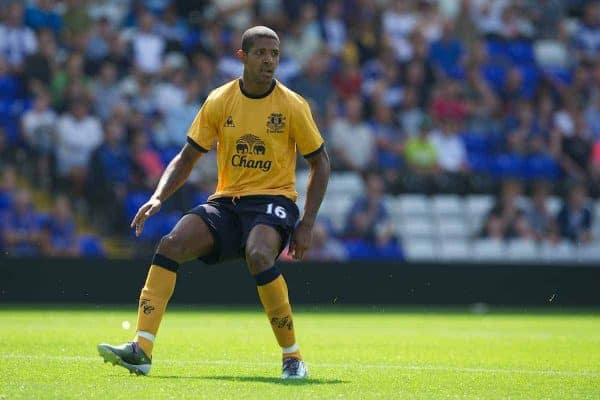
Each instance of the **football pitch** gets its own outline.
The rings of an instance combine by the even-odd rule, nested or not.
[[[131,339],[135,324],[135,307],[60,307],[4,306],[0,307],[0,399],[260,399],[593,399],[600,399],[600,313],[596,310],[569,309],[556,311],[492,309],[484,313],[474,313],[467,309],[455,309],[374,307],[352,308],[338,306],[318,307],[297,307],[295,318],[299,343],[310,370],[310,377],[307,381],[289,382],[280,380],[280,356],[266,318],[259,308],[172,307],[167,312],[157,339],[151,375],[146,377],[131,375],[124,369],[103,363],[95,351],[98,342],[120,343]]]

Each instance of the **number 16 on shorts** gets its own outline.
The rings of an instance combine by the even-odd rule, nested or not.
[[[275,208],[273,203],[268,203],[267,208],[266,214],[273,215],[273,214],[279,218],[284,220],[287,216],[287,214],[285,208],[281,206],[275,206]]]

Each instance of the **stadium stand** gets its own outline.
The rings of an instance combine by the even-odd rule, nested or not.
[[[316,259],[379,258],[423,260],[600,261],[600,28],[600,3],[596,1],[551,2],[540,9],[535,1],[380,0],[375,2],[259,0],[240,2],[201,1],[165,0],[7,1],[0,12],[0,165],[2,169],[0,242],[12,255],[16,228],[51,236],[46,242],[21,242],[22,254],[112,256],[144,254],[171,227],[184,210],[205,199],[215,185],[214,157],[208,155],[199,164],[184,187],[146,224],[143,236],[135,239],[127,224],[151,191],[164,167],[184,142],[187,128],[212,88],[239,75],[241,68],[232,56],[243,30],[253,24],[270,24],[282,37],[282,56],[277,78],[306,97],[330,149],[334,170],[320,216]],[[61,214],[73,214],[73,226],[51,222],[52,198],[61,198]],[[22,190],[33,191],[29,223],[18,219]],[[308,175],[300,159],[297,179],[299,208],[303,207]],[[382,196],[372,196],[367,179],[375,173],[383,183]],[[518,184],[517,196],[506,201],[503,188],[511,182]],[[58,251],[68,241],[80,243],[77,251]],[[536,188],[543,181],[545,196],[536,204]],[[573,187],[582,188],[579,200],[569,197]],[[367,229],[357,221],[376,214]]]

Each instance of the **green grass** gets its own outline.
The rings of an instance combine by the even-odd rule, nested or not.
[[[118,343],[131,339],[134,327],[124,331],[121,323],[126,320],[135,325],[135,308],[105,308],[15,307],[1,306],[0,311],[0,399],[143,399],[147,398],[198,399],[409,399],[600,399],[600,314],[595,310],[548,312],[499,310],[480,315],[461,310],[374,308],[301,308],[295,316],[299,342],[310,369],[310,380],[303,382],[283,382],[279,379],[280,363],[278,350],[265,317],[258,309],[173,308],[168,311],[158,338],[151,375],[147,377],[130,376],[126,370],[102,363],[96,352],[98,342]]]

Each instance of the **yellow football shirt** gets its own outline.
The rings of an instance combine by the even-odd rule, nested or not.
[[[188,131],[187,141],[199,151],[208,152],[216,142],[218,177],[216,192],[208,198],[255,195],[283,195],[295,201],[297,197],[295,186],[296,146],[304,157],[308,157],[320,151],[323,146],[323,140],[313,119],[307,102],[300,96],[277,81],[273,81],[271,89],[263,96],[253,97],[244,92],[239,79],[230,82],[212,91],[197,114]]]

